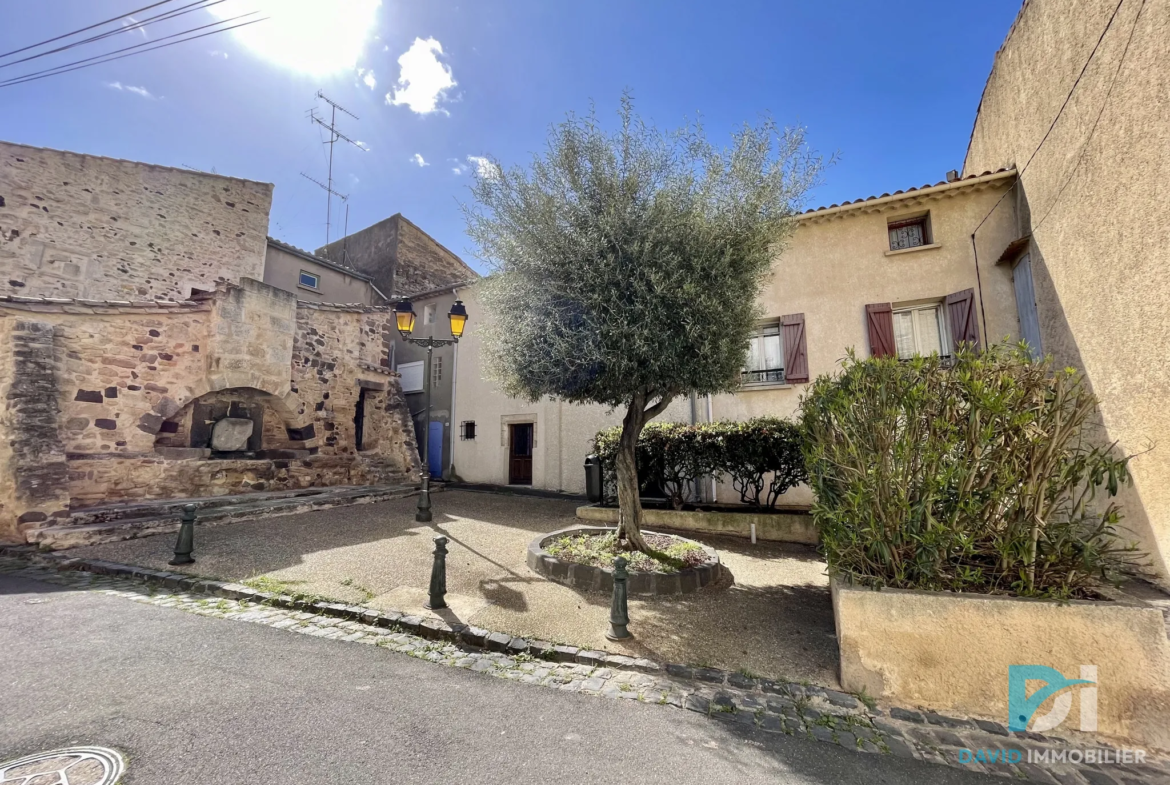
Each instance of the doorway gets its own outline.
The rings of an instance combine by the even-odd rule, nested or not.
[[[512,485],[532,485],[532,469],[533,423],[517,423],[509,426],[509,456],[508,483]]]

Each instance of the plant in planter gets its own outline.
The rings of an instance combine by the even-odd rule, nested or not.
[[[809,481],[816,498],[812,511],[830,571],[844,581],[870,586],[989,593],[1062,599],[1094,596],[1094,590],[1137,562],[1136,547],[1119,541],[1120,507],[1111,499],[1128,479],[1127,458],[1092,438],[1098,402],[1073,369],[1053,369],[1051,359],[1034,363],[1024,347],[997,346],[984,353],[961,350],[949,368],[936,356],[901,361],[891,358],[856,359],[851,352],[838,376],[817,378],[802,403],[801,419]]]

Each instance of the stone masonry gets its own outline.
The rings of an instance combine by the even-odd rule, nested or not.
[[[0,142],[0,481],[0,541],[25,541],[33,531],[74,526],[75,512],[100,505],[341,485],[377,486],[413,480],[419,468],[416,443],[397,375],[390,370],[391,313],[388,308],[301,303],[294,294],[262,283],[272,185],[195,172]],[[212,441],[218,422],[234,421],[245,437]]]
[[[0,142],[0,294],[126,300],[186,299],[193,290],[214,290],[216,283],[263,276],[272,185],[192,171]]]
[[[476,279],[478,275],[457,256],[399,213],[378,223],[318,249],[316,255],[353,268],[372,277],[379,290],[389,297],[409,296]]]

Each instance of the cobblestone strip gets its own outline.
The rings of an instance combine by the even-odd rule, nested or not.
[[[113,565],[109,566],[133,571],[132,575],[92,572],[93,562],[81,570],[76,563],[34,564],[29,559],[0,555],[0,574],[11,574],[74,589],[95,591],[136,601],[223,619],[250,622],[317,637],[376,646],[442,665],[457,667],[501,678],[572,692],[671,706],[704,714],[717,721],[843,746],[861,753],[887,754],[1048,785],[1132,785],[1170,782],[1170,761],[1147,756],[1145,762],[1105,765],[1068,763],[1069,742],[1038,734],[1011,732],[997,723],[864,704],[855,696],[811,685],[770,681],[712,669],[673,665],[519,639],[470,627],[453,631],[462,635],[458,641],[443,638],[443,622],[334,603],[310,604],[289,596],[285,602],[243,586]],[[1017,748],[1025,757],[1017,762],[976,758],[976,751],[998,751]],[[1027,750],[1047,754],[1063,762],[1029,763]],[[1094,749],[1115,750],[1095,744]]]

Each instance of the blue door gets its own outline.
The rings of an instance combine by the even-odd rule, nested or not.
[[[442,478],[442,465],[444,434],[444,424],[440,422],[431,422],[428,443],[428,459],[429,471],[432,478]]]

